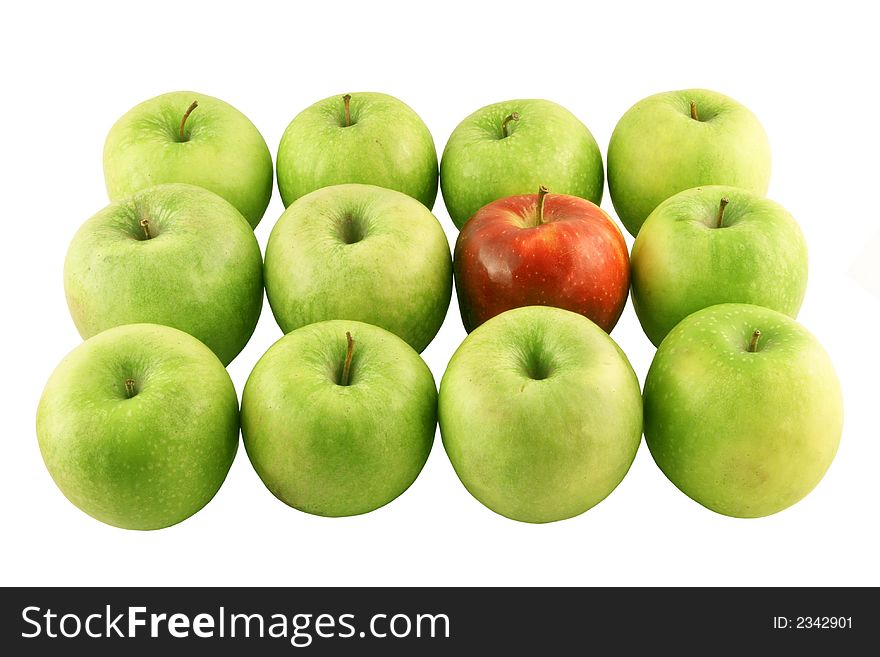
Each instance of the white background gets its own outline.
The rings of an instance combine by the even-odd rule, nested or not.
[[[222,585],[733,585],[880,584],[877,565],[880,446],[876,421],[880,290],[878,203],[877,39],[873,22],[858,3],[723,3],[682,3],[438,2],[239,3],[155,0],[141,3],[13,3],[0,17],[2,216],[2,362],[0,366],[4,427],[0,457],[1,584]],[[655,92],[696,86],[717,89],[743,102],[759,116],[770,137],[775,159],[769,196],[785,205],[801,223],[811,249],[810,283],[800,319],[823,342],[836,364],[844,389],[846,425],[838,457],[820,486],[801,503],[771,518],[739,521],[711,513],[679,493],[656,467],[643,443],[629,475],[606,501],[576,519],[538,527],[514,522],[487,511],[461,487],[438,440],[420,479],[400,499],[369,515],[345,519],[316,518],[288,508],[264,489],[241,448],[224,487],[206,508],[178,526],[149,534],[106,527],[77,510],[57,490],[42,464],[34,431],[34,413],[43,384],[59,360],[81,341],[66,311],[61,263],[77,226],[106,204],[101,161],[103,139],[114,120],[138,102],[166,91],[190,89],[222,98],[244,112],[259,128],[274,153],[285,126],[299,110],[327,95],[369,90],[389,92],[412,106],[432,130],[439,152],[458,121],[482,105],[510,98],[544,97],[559,102],[587,123],[604,152],[618,117],[637,100]],[[643,381],[654,352],[629,305],[613,334]],[[229,369],[239,393],[255,361],[281,335],[266,304],[257,332]],[[439,382],[448,358],[465,335],[453,300],[446,323],[424,355]],[[283,208],[277,191],[256,233],[262,247]],[[439,198],[434,210],[453,242],[457,234]],[[602,207],[613,212],[607,193]]]

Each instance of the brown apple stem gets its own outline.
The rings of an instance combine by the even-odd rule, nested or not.
[[[180,142],[186,141],[185,132],[185,125],[187,120],[190,115],[198,106],[198,101],[194,100],[190,105],[183,115],[179,125],[179,138]]]
[[[761,336],[761,332],[759,329],[755,329],[752,335],[749,346],[749,352],[753,353],[757,352],[758,342]]]
[[[723,218],[725,209],[729,203],[729,198],[725,197],[720,198],[719,208],[716,220],[716,228],[720,228],[723,227]]]
[[[142,228],[145,236],[145,239],[148,240],[152,239],[152,237],[149,225],[149,221],[146,217],[140,220],[139,224]]]
[[[135,385],[135,381],[131,378],[127,378],[124,382],[125,387],[128,398],[132,398],[136,394]]]
[[[542,185],[538,190],[537,207],[536,213],[537,215],[537,225],[542,225],[544,218],[544,203],[546,195],[549,193],[549,189],[545,186]]]
[[[694,101],[690,101],[690,114],[692,119],[698,121],[699,121],[696,102]]]
[[[349,386],[350,371],[353,354],[355,343],[354,339],[352,337],[350,332],[346,332],[347,350],[340,382],[340,385],[345,386]]]
[[[342,97],[344,105],[345,127],[350,127],[351,125],[350,103],[351,99],[351,94],[346,94]]]
[[[508,129],[508,124],[512,121],[517,121],[521,118],[518,112],[513,112],[503,119],[501,126],[502,134],[502,138],[506,138],[509,136]]]

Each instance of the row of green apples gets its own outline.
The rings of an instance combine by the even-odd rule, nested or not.
[[[111,326],[149,320],[182,328],[204,340],[227,363],[246,342],[259,314],[262,294],[259,250],[251,233],[234,209],[210,193],[185,185],[168,185],[142,191],[98,214],[80,230],[69,253],[65,279],[71,310],[84,337]],[[449,298],[449,255],[441,229],[428,210],[399,193],[360,185],[342,185],[311,193],[288,208],[272,233],[266,257],[266,286],[274,313],[285,332],[312,322],[339,317],[363,319],[392,330],[419,350],[428,344],[442,321]],[[596,320],[610,331],[626,298],[628,274],[625,245],[610,219],[591,203],[560,195],[547,197],[547,224],[543,224],[545,190],[537,195],[503,199],[482,209],[462,232],[456,252],[456,275],[465,325],[470,330],[496,313],[530,303],[530,294],[538,293],[538,303],[568,307]],[[682,194],[660,206],[651,225],[673,225],[668,244],[657,236],[648,242],[661,244],[666,263],[676,264],[676,226],[685,226],[683,262],[695,263],[693,255],[709,251],[712,256],[698,270],[695,292],[672,297],[682,286],[674,283],[675,269],[661,273],[659,313],[680,318],[697,308],[734,296],[732,300],[765,303],[759,292],[792,278],[798,310],[806,278],[805,250],[796,225],[779,206],[741,190],[711,187]],[[500,264],[490,259],[472,267],[463,255],[504,250],[493,221],[520,241],[522,232],[541,225],[556,228],[574,222],[574,233],[560,232],[566,254],[582,232],[589,234],[580,259],[599,261],[589,272],[574,272],[550,251],[525,264],[550,265],[530,284],[523,279],[499,282],[480,276]],[[588,484],[589,492],[546,504],[544,494],[554,495],[551,480],[566,481],[562,473],[538,478],[512,499],[528,498],[531,503],[493,504],[476,491],[486,472],[474,479],[454,448],[456,431],[444,431],[444,440],[457,471],[472,493],[500,512],[525,520],[554,520],[581,512],[610,492],[610,488]],[[689,494],[715,509],[734,515],[762,515],[787,506],[811,489],[831,460],[838,435],[824,425],[815,433],[827,449],[801,451],[808,464],[793,473],[804,483],[799,488],[786,479],[770,482],[770,501],[758,502],[748,496],[738,504],[712,504],[698,491],[691,493],[651,449],[664,471]],[[532,363],[532,347],[518,345],[519,371],[535,382],[551,378],[556,366]],[[559,284],[575,274],[590,283],[609,277],[617,286],[591,286],[592,302],[578,308],[579,289]],[[621,478],[632,458],[625,458],[632,440],[611,440],[612,445],[623,446],[622,457],[606,459],[598,449],[583,455],[615,466]],[[731,273],[725,263],[738,263],[749,251],[754,259],[770,261],[770,275],[741,266]],[[523,122],[522,113],[512,111],[501,118],[500,134],[492,140],[514,142],[509,125]],[[577,426],[587,430],[594,425],[576,414],[566,420],[571,442],[578,443]],[[803,439],[771,442],[770,454],[797,450]],[[527,433],[517,444],[525,449],[538,439],[551,462],[558,456],[536,436]],[[336,131],[353,126],[351,97],[344,97],[343,118]],[[760,469],[768,458],[745,458],[737,471]],[[194,102],[182,113],[177,136],[184,140]],[[497,428],[511,438],[527,423],[515,422]],[[617,307],[610,320],[597,317],[603,302]],[[478,225],[489,235],[482,241],[464,234]],[[640,313],[649,336],[657,343],[678,319],[654,336]],[[695,100],[688,101],[688,122],[698,122]],[[124,378],[126,392],[140,388],[138,377]],[[478,412],[467,434],[484,425]],[[785,270],[789,253],[801,269]],[[475,323],[467,317],[475,308],[484,315]],[[580,478],[581,468],[574,466],[565,472]],[[750,438],[730,453],[748,450]],[[641,433],[641,399],[635,446]],[[747,354],[759,351],[749,338]],[[722,487],[736,497],[737,485]],[[783,502],[771,492],[784,488]],[[761,351],[775,342],[765,336]],[[503,446],[495,461],[505,463]],[[332,515],[360,511],[327,511]],[[512,291],[500,306],[497,299]],[[512,259],[522,259],[514,247]],[[678,270],[688,279],[686,266]],[[597,406],[612,407],[600,399]]]
[[[608,149],[608,181],[613,203],[622,222],[633,236],[656,205],[679,191],[708,184],[728,184],[764,195],[770,177],[770,152],[766,134],[755,116],[745,107],[721,93],[696,89],[656,94],[637,103],[619,120]],[[223,101],[195,92],[172,92],[140,103],[116,122],[107,137],[104,150],[105,181],[112,201],[161,183],[189,183],[209,189],[233,204],[255,228],[272,197],[273,161],[261,133],[244,115]],[[460,228],[481,206],[500,198],[533,192],[542,184],[557,193],[578,196],[600,205],[605,182],[601,153],[589,129],[567,109],[547,100],[512,100],[485,106],[464,119],[449,137],[439,170],[444,202],[455,225]],[[364,183],[401,191],[432,209],[438,188],[438,164],[434,142],[428,128],[413,110],[392,96],[376,93],[356,93],[325,98],[299,113],[285,130],[277,152],[277,183],[285,206],[314,190],[335,184]]]
[[[111,328],[85,341],[64,359],[47,382],[37,412],[37,435],[46,466],[62,493],[81,510],[106,523],[129,529],[158,529],[190,517],[210,501],[224,481],[237,450],[240,429],[248,457],[264,484],[276,497],[296,509],[324,516],[347,516],[373,511],[401,495],[417,477],[431,452],[438,420],[445,450],[462,483],[483,504],[502,515],[525,522],[550,522],[577,516],[603,500],[623,480],[638,450],[643,430],[656,463],[682,491],[711,510],[735,517],[759,517],[780,511],[804,497],[821,480],[835,453],[842,419],[840,393],[832,365],[817,340],[787,315],[751,304],[720,304],[698,311],[677,325],[661,344],[648,375],[643,400],[638,381],[623,351],[600,327],[579,314],[549,306],[528,306],[503,312],[470,333],[450,360],[438,393],[432,374],[415,350],[390,331],[354,320],[331,320],[306,325],[283,336],[258,361],[245,386],[240,406],[228,373],[210,349],[187,333],[158,324],[129,324]]]

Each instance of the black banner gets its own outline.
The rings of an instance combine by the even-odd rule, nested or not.
[[[62,654],[66,650],[81,650],[90,655],[148,654],[160,649],[163,656],[202,654],[203,650],[239,649],[255,655],[311,654],[316,655],[361,654],[365,651],[396,655],[447,655],[459,649],[483,649],[521,654],[531,651],[605,651],[649,645],[678,654],[712,654],[740,649],[763,655],[772,650],[845,650],[872,645],[880,614],[872,589],[766,589],[510,588],[506,589],[414,588],[232,588],[170,589],[166,588],[6,589],[2,591],[0,648],[7,654]]]

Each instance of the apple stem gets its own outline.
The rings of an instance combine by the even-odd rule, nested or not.
[[[723,218],[726,206],[729,204],[729,197],[722,197],[720,200],[718,213],[717,214],[716,224],[716,228],[720,228],[723,227]]]
[[[149,221],[146,217],[140,220],[139,224],[143,230],[146,240],[152,239],[151,232],[149,226]]]
[[[545,185],[541,185],[538,191],[537,206],[537,225],[542,225],[544,218],[544,205],[545,197],[549,192],[549,190]]]
[[[696,121],[699,121],[696,102],[694,101],[690,101],[690,114],[692,119]]]
[[[132,378],[127,378],[124,382],[125,388],[129,399],[136,395],[135,382]]]
[[[350,103],[351,99],[351,94],[346,94],[342,97],[344,105],[345,127],[350,127],[351,125]]]
[[[752,335],[749,346],[749,352],[754,353],[757,351],[758,342],[761,336],[761,332],[760,329],[755,329]]]
[[[503,119],[501,126],[502,134],[502,138],[507,138],[509,135],[508,128],[508,124],[512,121],[517,121],[521,118],[518,112],[513,112]]]
[[[183,115],[179,125],[179,138],[180,142],[187,141],[185,134],[185,125],[187,120],[190,115],[198,106],[198,101],[194,100],[187,109]]]
[[[354,339],[352,337],[350,332],[346,332],[347,348],[346,356],[343,367],[341,378],[340,385],[345,386],[349,386],[350,371],[353,354],[355,343]]]

